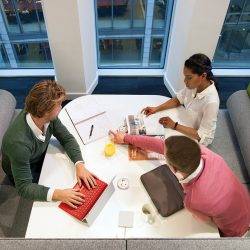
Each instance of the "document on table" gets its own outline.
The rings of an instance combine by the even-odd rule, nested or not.
[[[146,117],[144,116],[143,118],[146,129],[146,134],[149,135],[165,135],[165,128],[160,124],[158,120],[160,120],[157,118],[156,120],[155,117],[149,116],[150,117]]]
[[[87,96],[84,99],[76,100],[65,109],[79,136],[84,144],[86,144],[104,137],[108,135],[108,130],[112,129],[108,118],[105,110],[101,109],[100,107],[94,99]]]
[[[74,123],[74,124],[78,124],[83,122],[94,117],[105,113],[105,110],[101,109],[100,105],[90,96],[85,96],[83,100],[82,98],[74,100],[73,102],[68,105],[67,110],[68,114],[70,115],[71,119]]]
[[[150,116],[151,117],[147,117],[142,115],[127,115],[125,120],[126,120],[127,129],[129,134],[136,135],[141,134],[151,135],[155,136],[156,135],[165,135],[165,130],[163,126],[159,123],[158,118]]]

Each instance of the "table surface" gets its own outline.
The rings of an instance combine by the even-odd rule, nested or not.
[[[31,213],[26,233],[26,238],[152,238],[215,237],[219,237],[218,231],[216,227],[197,220],[185,209],[165,218],[162,217],[157,213],[154,224],[147,223],[142,212],[143,205],[148,204],[154,206],[140,180],[141,175],[165,163],[164,161],[129,161],[127,149],[127,145],[116,145],[116,154],[108,159],[104,155],[104,146],[108,141],[108,137],[103,138],[91,143],[84,145],[80,139],[64,109],[60,112],[59,117],[63,123],[75,137],[80,146],[87,168],[103,180],[110,183],[112,177],[116,176],[114,180],[115,191],[103,209],[94,222],[90,227],[74,218],[58,208],[59,202],[34,202]],[[110,122],[110,128],[116,129],[123,124],[124,117],[129,114],[138,114],[140,110],[146,106],[154,106],[160,104],[169,99],[167,97],[151,95],[91,95],[78,98],[67,104],[66,108],[75,103],[88,100],[92,103],[94,99],[107,113],[108,118]],[[75,172],[73,164],[65,154],[58,141],[52,138],[47,150],[40,177],[39,184],[56,188],[71,188],[76,182]],[[186,125],[192,125],[188,115],[183,107],[179,107],[171,110],[160,112],[150,117],[157,123],[160,117],[169,115],[172,119]],[[124,228],[118,226],[118,217],[120,211],[134,211],[134,223],[132,228]],[[117,187],[117,180],[124,176],[129,179],[129,189],[123,191]],[[165,129],[166,136],[179,133],[169,129]]]

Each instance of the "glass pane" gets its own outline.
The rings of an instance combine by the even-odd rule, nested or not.
[[[159,68],[163,67],[166,47],[164,37],[168,37],[168,35],[170,24],[170,17],[165,19],[166,14],[172,9],[174,1],[170,0],[95,0],[96,4],[97,28],[100,30],[97,33],[97,40],[99,41],[98,52],[98,67],[113,68]],[[147,5],[151,1],[155,7],[150,10]],[[154,27],[159,29],[152,29],[154,20]],[[153,10],[155,12],[153,21]]]
[[[249,22],[250,24],[250,14],[243,14],[241,17],[240,21],[243,22]]]
[[[146,6],[147,5],[140,0],[134,0],[133,17],[133,27],[138,27],[143,28],[145,25]]]
[[[112,26],[112,0],[97,0],[97,11],[98,23],[98,27],[99,29],[104,28],[111,28]]]
[[[247,0],[244,8],[244,12],[250,12],[250,1],[248,0]]]
[[[6,51],[3,44],[0,44],[0,68],[6,68],[10,66]]]
[[[39,27],[38,22],[35,4],[34,4],[33,0],[15,0],[17,5],[17,9],[22,25],[24,32],[29,32],[40,31]]]
[[[228,13],[238,13],[242,12],[244,5],[244,1],[246,0],[231,0],[230,3],[229,10],[228,8]]]
[[[230,14],[232,15],[227,15],[226,20],[225,22],[228,23],[237,23],[239,19],[240,15],[241,14]]]
[[[155,0],[154,13],[153,28],[165,28],[165,17],[167,5],[167,0]]]
[[[49,44],[48,42],[44,42],[43,45],[43,46],[46,56],[48,62],[51,63],[52,66],[52,58],[50,49]]]
[[[104,65],[108,64],[112,64],[112,40],[110,39],[101,39],[99,42],[100,59],[100,64]]]
[[[150,63],[156,64],[154,63],[160,64],[161,60],[162,48],[163,42],[163,38],[153,38],[152,41],[151,48]]]
[[[20,29],[18,24],[16,15],[13,4],[12,4],[11,0],[2,0],[4,1],[0,1],[0,4],[3,11],[4,15],[3,14],[6,24],[7,28],[10,33],[20,33]]]
[[[141,62],[141,53],[142,43],[142,39],[114,39],[113,42],[113,63],[124,64],[131,65],[136,64],[140,64]]]
[[[240,28],[236,26],[225,26],[222,31],[220,40],[218,44],[214,58],[214,61],[217,67],[221,66],[226,67],[249,67],[250,59],[250,29],[244,28]]]
[[[218,44],[215,53],[213,61],[214,67],[221,68],[250,68],[250,12],[250,0],[231,0],[230,3],[226,19],[224,23]]]
[[[43,12],[42,8],[41,1],[37,0],[33,1],[35,2],[35,7],[36,5],[37,12],[39,19],[40,24],[41,26],[41,30],[46,32],[46,30],[44,18]]]
[[[132,0],[113,0],[113,26],[114,28],[123,29],[125,28],[126,29],[131,27],[131,14]]]
[[[46,44],[48,43],[15,43],[13,47],[14,47],[17,57],[17,61],[18,67],[23,68],[45,68],[52,67],[52,62],[47,59],[46,50],[44,49],[47,45]]]

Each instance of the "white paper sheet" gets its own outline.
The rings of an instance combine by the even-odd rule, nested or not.
[[[78,101],[77,99],[73,102],[68,105],[66,109],[71,118],[72,121],[75,125],[81,122],[83,122],[87,120],[100,114],[106,113],[105,112],[105,110],[101,109],[100,105],[92,98],[89,97],[91,96],[86,96],[83,100],[81,97]]]

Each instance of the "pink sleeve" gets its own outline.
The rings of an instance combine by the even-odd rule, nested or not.
[[[204,222],[211,222],[212,220],[212,218],[207,215],[204,214],[196,210],[190,209],[192,208],[187,208],[192,214],[194,218],[197,218],[195,219],[200,220]]]
[[[162,154],[164,154],[164,140],[161,139],[148,136],[136,135],[130,135],[126,134],[124,138],[125,143],[134,145],[134,146],[147,150],[155,152]]]

